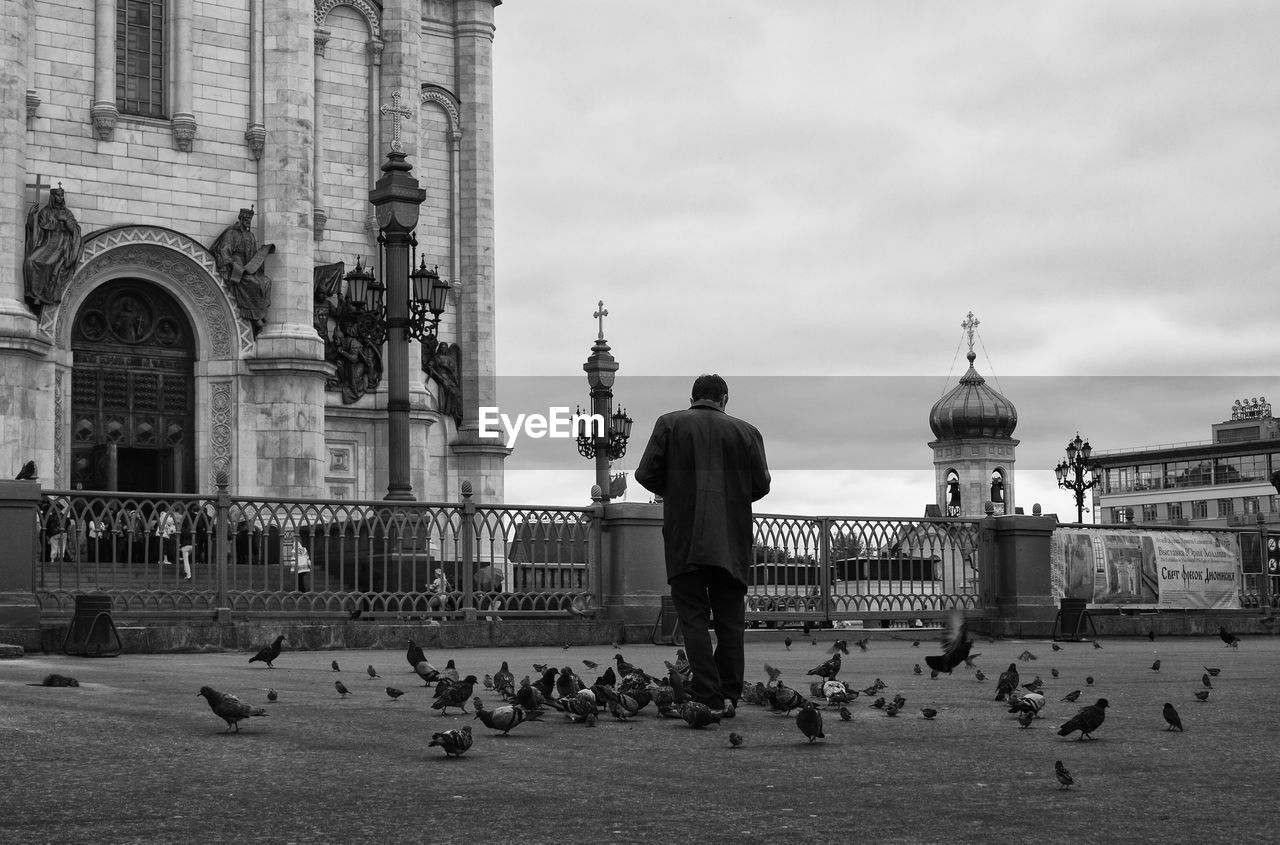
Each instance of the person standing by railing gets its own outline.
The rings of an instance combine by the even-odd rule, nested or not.
[[[693,698],[728,717],[733,715],[744,686],[746,594],[750,582],[749,567],[752,561],[753,525],[752,503],[768,494],[771,482],[761,434],[753,425],[724,413],[728,400],[727,383],[718,375],[700,375],[693,384],[690,408],[660,416],[634,475],[640,484],[663,499],[663,535],[668,582],[693,673]],[[714,626],[718,642],[713,648],[708,628]]]

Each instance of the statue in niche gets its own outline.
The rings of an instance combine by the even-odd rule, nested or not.
[[[226,229],[210,247],[219,273],[234,295],[242,317],[251,323],[255,337],[266,323],[271,293],[271,280],[262,268],[267,256],[275,251],[274,244],[259,245],[252,228],[254,210],[241,208],[236,223]]]
[[[61,300],[62,291],[79,262],[83,249],[80,227],[74,215],[66,206],[65,192],[60,183],[58,187],[50,190],[48,202],[43,207],[31,206],[26,219],[26,237],[23,273],[26,301],[37,317],[45,305],[57,305]]]
[[[461,424],[462,418],[461,357],[460,347],[456,343],[436,342],[434,338],[428,338],[422,342],[422,368],[437,385],[438,408],[441,413],[454,419],[455,423]]]

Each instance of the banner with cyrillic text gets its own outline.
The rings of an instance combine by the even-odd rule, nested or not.
[[[1055,597],[1083,599],[1094,605],[1183,609],[1226,609],[1239,607],[1240,549],[1233,533],[1100,530],[1086,531],[1055,529],[1050,543],[1051,583]]]

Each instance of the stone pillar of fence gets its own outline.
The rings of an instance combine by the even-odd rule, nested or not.
[[[992,633],[1011,637],[1046,637],[1050,635],[1058,606],[1052,594],[1050,575],[1050,540],[1057,523],[1053,517],[1011,515],[994,518],[988,521],[994,524],[994,587],[993,591],[995,618],[991,620]]]
[[[662,532],[663,510],[661,505],[638,503],[611,503],[604,506],[601,547],[602,605],[606,618],[631,631],[627,639],[637,639],[642,633],[646,638],[661,610],[662,597],[669,595],[665,567]]]
[[[39,607],[35,599],[33,562],[39,559],[37,547],[37,515],[41,492],[39,481],[0,481],[0,537],[4,538],[4,553],[0,555],[0,628],[38,628],[40,619]]]

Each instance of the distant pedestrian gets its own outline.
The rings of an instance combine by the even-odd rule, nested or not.
[[[745,596],[748,589],[753,539],[752,504],[769,493],[770,481],[762,436],[753,425],[724,413],[728,400],[727,383],[718,375],[700,375],[693,384],[690,408],[659,417],[635,473],[636,481],[662,499],[664,514],[663,534],[667,577],[693,675],[692,694],[698,702],[731,717],[744,685]],[[708,628],[714,627],[717,645],[713,648]]]

